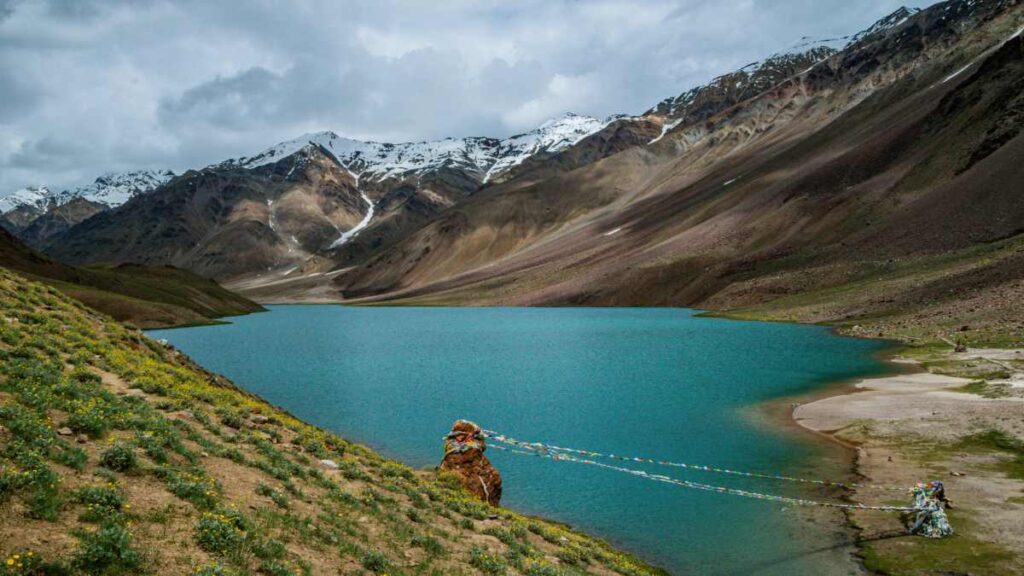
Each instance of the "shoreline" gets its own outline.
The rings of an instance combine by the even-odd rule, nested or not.
[[[838,380],[823,380],[820,385],[806,392],[775,398],[751,407],[751,411],[759,421],[757,424],[831,452],[823,456],[828,459],[829,468],[837,467],[835,474],[825,474],[830,479],[846,482],[856,482],[864,479],[858,465],[858,446],[825,431],[806,426],[794,417],[795,410],[802,406],[836,397],[859,393],[856,384],[866,379],[890,377],[908,372],[906,366],[894,360],[902,346],[898,341],[886,340],[887,346],[870,354],[879,362],[879,370],[860,376],[854,376]],[[836,528],[842,536],[834,537],[829,549],[832,567],[852,569],[862,573],[870,573],[864,566],[859,543],[861,533],[847,511],[828,509],[808,509],[797,513]],[[827,331],[832,336],[878,341],[876,339],[842,334],[833,327]],[[853,501],[853,492],[843,490],[838,498],[845,501]],[[718,319],[732,319],[718,315]]]
[[[953,543],[953,560],[966,567],[989,566],[990,557],[1014,562],[1024,547],[1024,538],[1006,535],[1015,527],[1013,517],[994,503],[993,495],[1019,484],[1011,478],[993,477],[990,470],[1002,460],[990,450],[984,455],[967,453],[962,438],[982,430],[1000,429],[1000,423],[1015,410],[1024,410],[1020,398],[983,397],[965,388],[979,379],[940,372],[956,372],[956,368],[932,372],[924,361],[906,356],[904,344],[889,340],[893,344],[878,353],[887,370],[878,375],[830,383],[810,393],[771,402],[766,408],[783,428],[799,430],[837,446],[848,454],[849,472],[857,481],[911,486],[916,481],[943,480],[958,502],[967,502],[950,514],[955,525],[960,523],[962,529],[952,541],[961,538],[984,553],[970,552],[982,559],[960,557],[967,554]],[[905,561],[899,555],[935,546],[925,539],[908,535],[898,516],[848,510],[843,526],[854,535],[853,556],[867,573],[898,571]],[[961,369],[989,359],[977,353],[942,352],[937,357]],[[854,501],[877,501],[881,495],[854,489],[847,494]],[[926,433],[940,426],[945,428],[938,439],[927,438]],[[965,450],[956,454],[941,451],[943,446]],[[1002,350],[1001,355],[1020,355],[1022,351]],[[981,517],[992,521],[988,529],[982,528]]]

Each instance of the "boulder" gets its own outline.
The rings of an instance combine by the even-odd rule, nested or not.
[[[459,420],[454,423],[451,431],[445,438],[445,454],[439,469],[454,473],[460,480],[463,487],[477,498],[496,507],[500,502],[502,487],[501,476],[484,454],[486,448],[485,439],[481,428],[471,421]]]

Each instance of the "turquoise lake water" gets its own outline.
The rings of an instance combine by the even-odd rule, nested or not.
[[[801,393],[827,382],[878,372],[883,367],[872,355],[883,344],[834,336],[821,327],[705,319],[686,309],[517,308],[356,308],[336,306],[272,306],[269,312],[231,319],[231,324],[148,332],[151,336],[166,339],[205,366],[308,421],[417,467],[436,465],[442,456],[441,438],[457,418],[465,418],[514,437],[619,454],[648,455],[664,459],[749,470],[808,475],[836,475],[840,462],[835,450],[807,436],[770,426],[754,417],[751,408],[769,399]],[[520,457],[492,450],[487,453],[504,478],[503,506],[565,522],[604,538],[678,574],[820,574],[843,569],[826,567],[822,555],[834,542],[836,528],[775,503],[691,490],[584,465]],[[663,468],[652,470],[693,480],[761,491],[818,498],[836,496],[804,487]]]

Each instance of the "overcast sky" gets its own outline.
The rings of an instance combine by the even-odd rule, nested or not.
[[[106,171],[145,168],[186,169],[254,152],[309,131],[330,130],[355,138],[396,141],[472,135],[509,136],[569,111],[602,117],[614,113],[641,113],[663,98],[797,43],[801,36],[828,37],[856,32],[905,3],[898,0],[648,0],[567,1],[551,0],[461,1],[179,1],[0,0],[0,196],[27,185],[46,184],[55,189],[83,183]]]

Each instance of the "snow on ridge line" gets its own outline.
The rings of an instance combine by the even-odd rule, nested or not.
[[[532,156],[542,151],[556,152],[569,148],[588,136],[599,131],[621,117],[611,116],[602,121],[588,116],[568,115],[558,119],[549,120],[533,131],[510,137],[502,142],[502,149],[509,152],[499,156],[487,170],[482,181],[486,183],[495,175],[522,163]]]
[[[30,206],[40,209],[45,209],[48,199],[52,193],[44,186],[31,186],[17,190],[9,195],[0,198],[0,214],[6,213],[12,210],[25,206]]]
[[[136,195],[147,192],[165,183],[174,177],[174,173],[170,171],[141,170],[120,173],[108,172],[96,178],[92,183],[74,188],[60,191],[53,191],[44,186],[30,187],[18,190],[11,194],[0,198],[0,215],[21,207],[29,206],[41,211],[47,210],[51,205],[62,206],[78,198],[82,198],[105,205],[111,208],[122,205]]]
[[[613,116],[602,121],[592,117],[572,114],[549,120],[536,129],[501,140],[487,137],[446,138],[442,140],[399,143],[383,143],[346,138],[329,131],[306,134],[296,139],[280,143],[256,155],[223,162],[251,169],[271,164],[298,152],[309,146],[316,146],[328,151],[346,168],[377,181],[387,178],[419,173],[445,165],[453,165],[481,173],[485,182],[497,173],[519,164],[540,151],[556,152],[569,147],[621,117]]]

